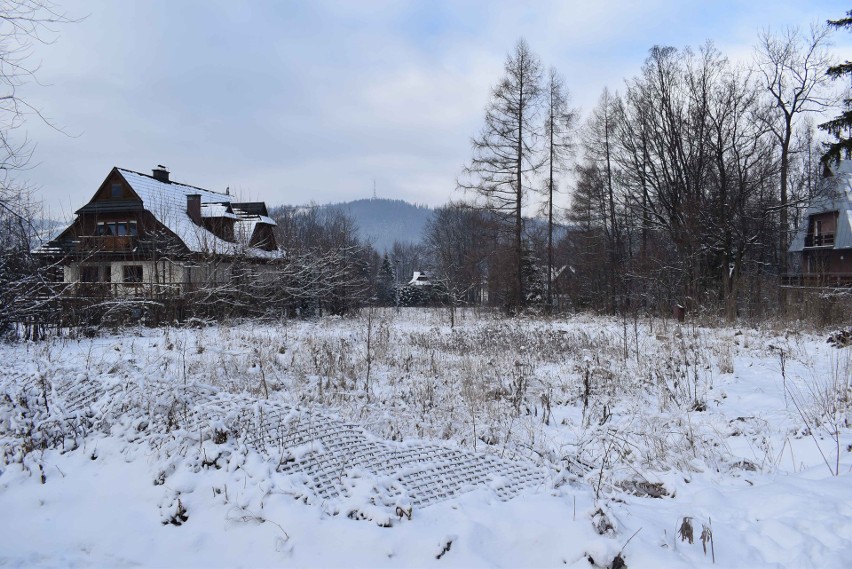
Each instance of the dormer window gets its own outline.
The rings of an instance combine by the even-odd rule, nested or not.
[[[124,194],[123,188],[120,183],[113,183],[111,186],[111,197],[115,199],[118,198],[122,198]]]

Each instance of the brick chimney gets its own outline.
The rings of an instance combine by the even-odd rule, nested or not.
[[[187,213],[191,219],[195,224],[200,226],[202,224],[201,219],[201,196],[198,194],[189,194],[186,196],[187,200]]]
[[[166,183],[170,183],[169,176],[169,172],[164,165],[158,165],[158,167],[153,169],[153,177],[158,181]]]

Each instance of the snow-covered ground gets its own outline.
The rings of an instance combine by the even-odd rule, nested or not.
[[[0,346],[0,566],[303,566],[610,567],[698,567],[767,567],[847,567],[852,549],[852,347],[838,349],[826,343],[828,332],[676,325],[669,321],[607,319],[582,315],[564,319],[507,319],[464,311],[452,328],[446,311],[365,311],[359,317],[312,322],[246,323],[182,329],[131,329],[94,337]]]

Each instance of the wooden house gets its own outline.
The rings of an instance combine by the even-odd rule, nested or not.
[[[78,295],[85,293],[120,296],[187,292],[212,284],[229,283],[234,277],[236,267],[249,267],[260,279],[281,256],[273,231],[275,225],[263,202],[238,203],[227,193],[220,193],[172,181],[167,170],[161,166],[148,175],[117,167],[111,170],[88,203],[75,212],[76,217],[72,224],[35,252],[62,266],[62,281],[76,285],[67,289]]]
[[[831,175],[822,180],[819,194],[808,206],[789,250],[798,269],[797,273],[786,276],[785,283],[791,286],[852,287],[852,161],[841,161],[834,169]]]

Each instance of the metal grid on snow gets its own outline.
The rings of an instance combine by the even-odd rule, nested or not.
[[[541,470],[528,464],[432,444],[416,443],[400,443],[378,440],[359,427],[315,412],[302,411],[276,404],[274,410],[254,414],[253,420],[244,415],[242,421],[246,443],[268,454],[281,456],[278,472],[306,475],[315,494],[326,500],[346,494],[346,482],[351,472],[366,472],[385,479],[393,486],[392,491],[384,493],[407,497],[411,505],[423,507],[449,499],[478,488],[490,488],[500,500],[509,500],[525,489],[542,486],[546,478]],[[288,458],[287,450],[301,448],[303,452]]]
[[[183,429],[188,436],[213,437],[214,425],[223,426],[247,446],[278,462],[277,473],[300,476],[309,492],[324,500],[348,496],[352,481],[369,473],[381,487],[377,491],[380,501],[423,507],[453,498],[479,488],[490,489],[501,501],[513,498],[524,490],[542,486],[545,480],[543,470],[529,464],[427,443],[399,443],[377,439],[358,426],[312,411],[302,410],[272,401],[259,401],[246,395],[233,395],[197,386],[180,387],[162,382],[147,382],[143,387],[132,381],[116,381],[107,384],[96,379],[77,380],[69,378],[50,385],[52,403],[55,411],[52,418],[40,424],[40,428],[74,429],[75,417],[104,418],[136,413],[141,420],[150,419],[155,424],[169,425],[169,429]],[[39,376],[27,374],[15,379],[26,390],[41,391]]]

